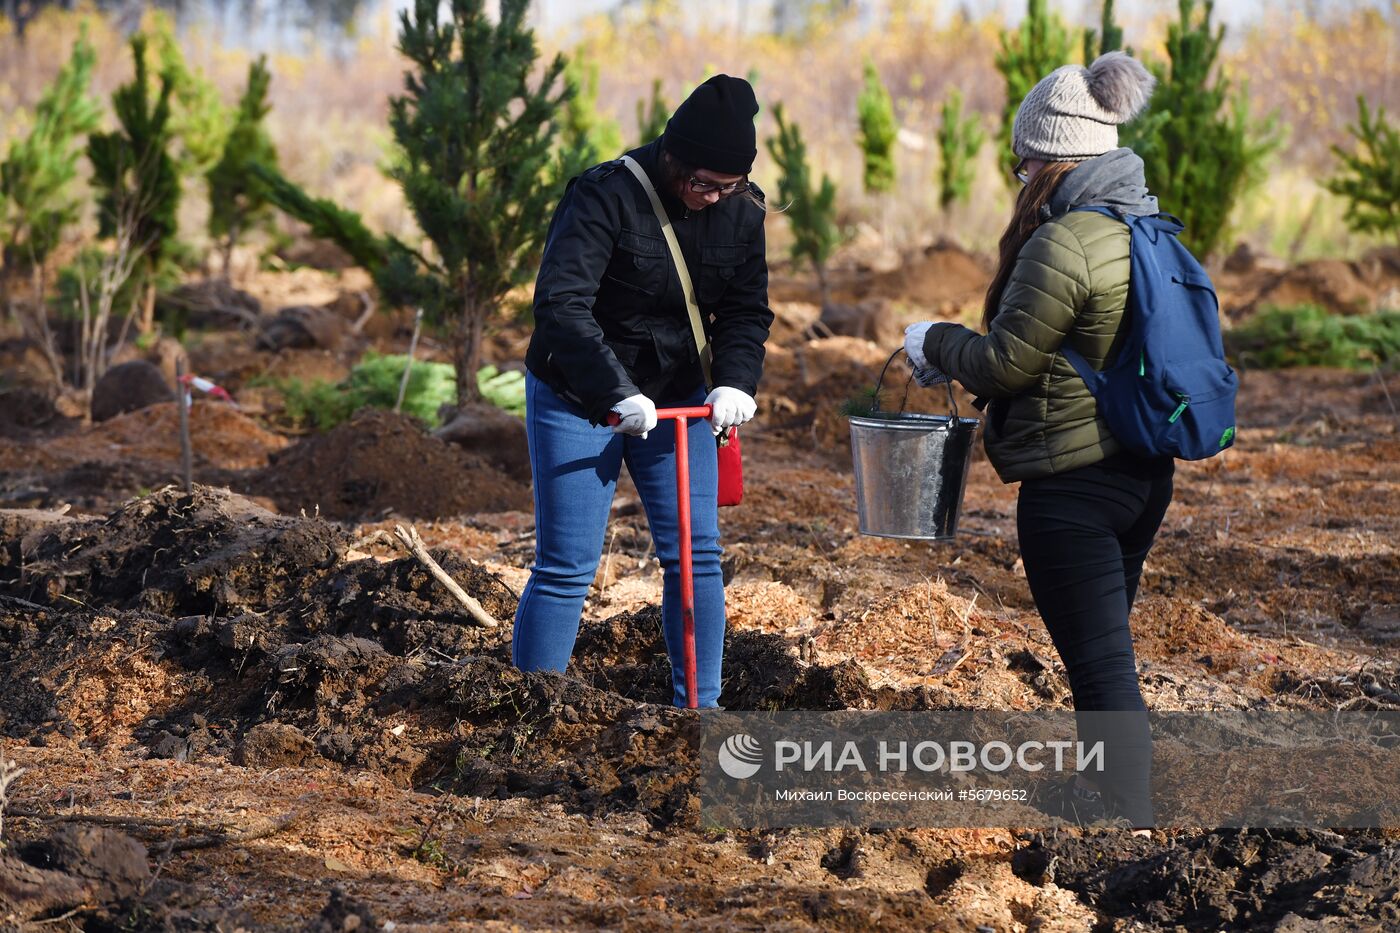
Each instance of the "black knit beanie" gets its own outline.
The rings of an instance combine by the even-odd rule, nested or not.
[[[702,83],[679,106],[668,122],[663,138],[663,148],[688,165],[727,175],[744,175],[750,172],[757,153],[754,117],[758,111],[758,105],[752,86],[745,79],[719,74]]]

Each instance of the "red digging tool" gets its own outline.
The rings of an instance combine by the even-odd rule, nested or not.
[[[676,422],[675,452],[677,465],[678,530],[680,542],[680,563],[685,673],[688,708],[698,708],[693,586],[689,464],[688,459],[688,419],[711,417],[712,410],[710,406],[657,409],[658,421],[672,419]],[[609,425],[615,425],[621,420],[616,413],[610,413],[607,420]]]

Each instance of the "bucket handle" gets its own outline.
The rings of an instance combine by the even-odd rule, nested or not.
[[[882,368],[875,390],[870,412],[874,414],[880,412],[880,394],[886,373],[890,365],[899,354],[905,352],[904,348],[900,347],[891,354]],[[950,379],[944,383],[947,392],[953,420],[955,422],[960,418]],[[899,409],[897,414],[903,414],[907,404],[910,388],[914,380],[911,360],[911,373],[904,387],[904,392]]]

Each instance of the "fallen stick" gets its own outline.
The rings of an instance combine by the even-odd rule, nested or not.
[[[464,591],[429,554],[415,526],[406,527],[397,524],[394,533],[396,538],[451,594],[464,607],[471,618],[483,627],[494,628],[499,626],[498,621],[487,612],[478,601]]]
[[[288,827],[302,816],[302,811],[296,810],[275,818],[269,818],[257,821],[249,828],[241,832],[233,833],[222,833],[186,839],[174,840],[157,846],[156,850],[167,853],[214,847],[223,844],[239,844],[263,838],[274,834]]]

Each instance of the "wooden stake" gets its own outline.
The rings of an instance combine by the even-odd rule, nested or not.
[[[181,450],[181,474],[184,491],[188,494],[192,487],[192,447],[189,420],[189,391],[183,380],[185,373],[185,363],[183,357],[176,360],[177,389],[179,412],[179,426]]]
[[[401,381],[394,410],[395,414],[400,413],[405,396],[408,383],[421,330],[421,324],[423,316],[423,310],[420,306],[416,311],[413,330],[407,356],[407,360]]]
[[[419,534],[413,525],[406,529],[401,525],[396,525],[394,533],[396,538],[449,592],[465,608],[472,619],[480,626],[494,628],[499,626],[498,621],[487,612],[478,601],[464,591],[429,554]]]

